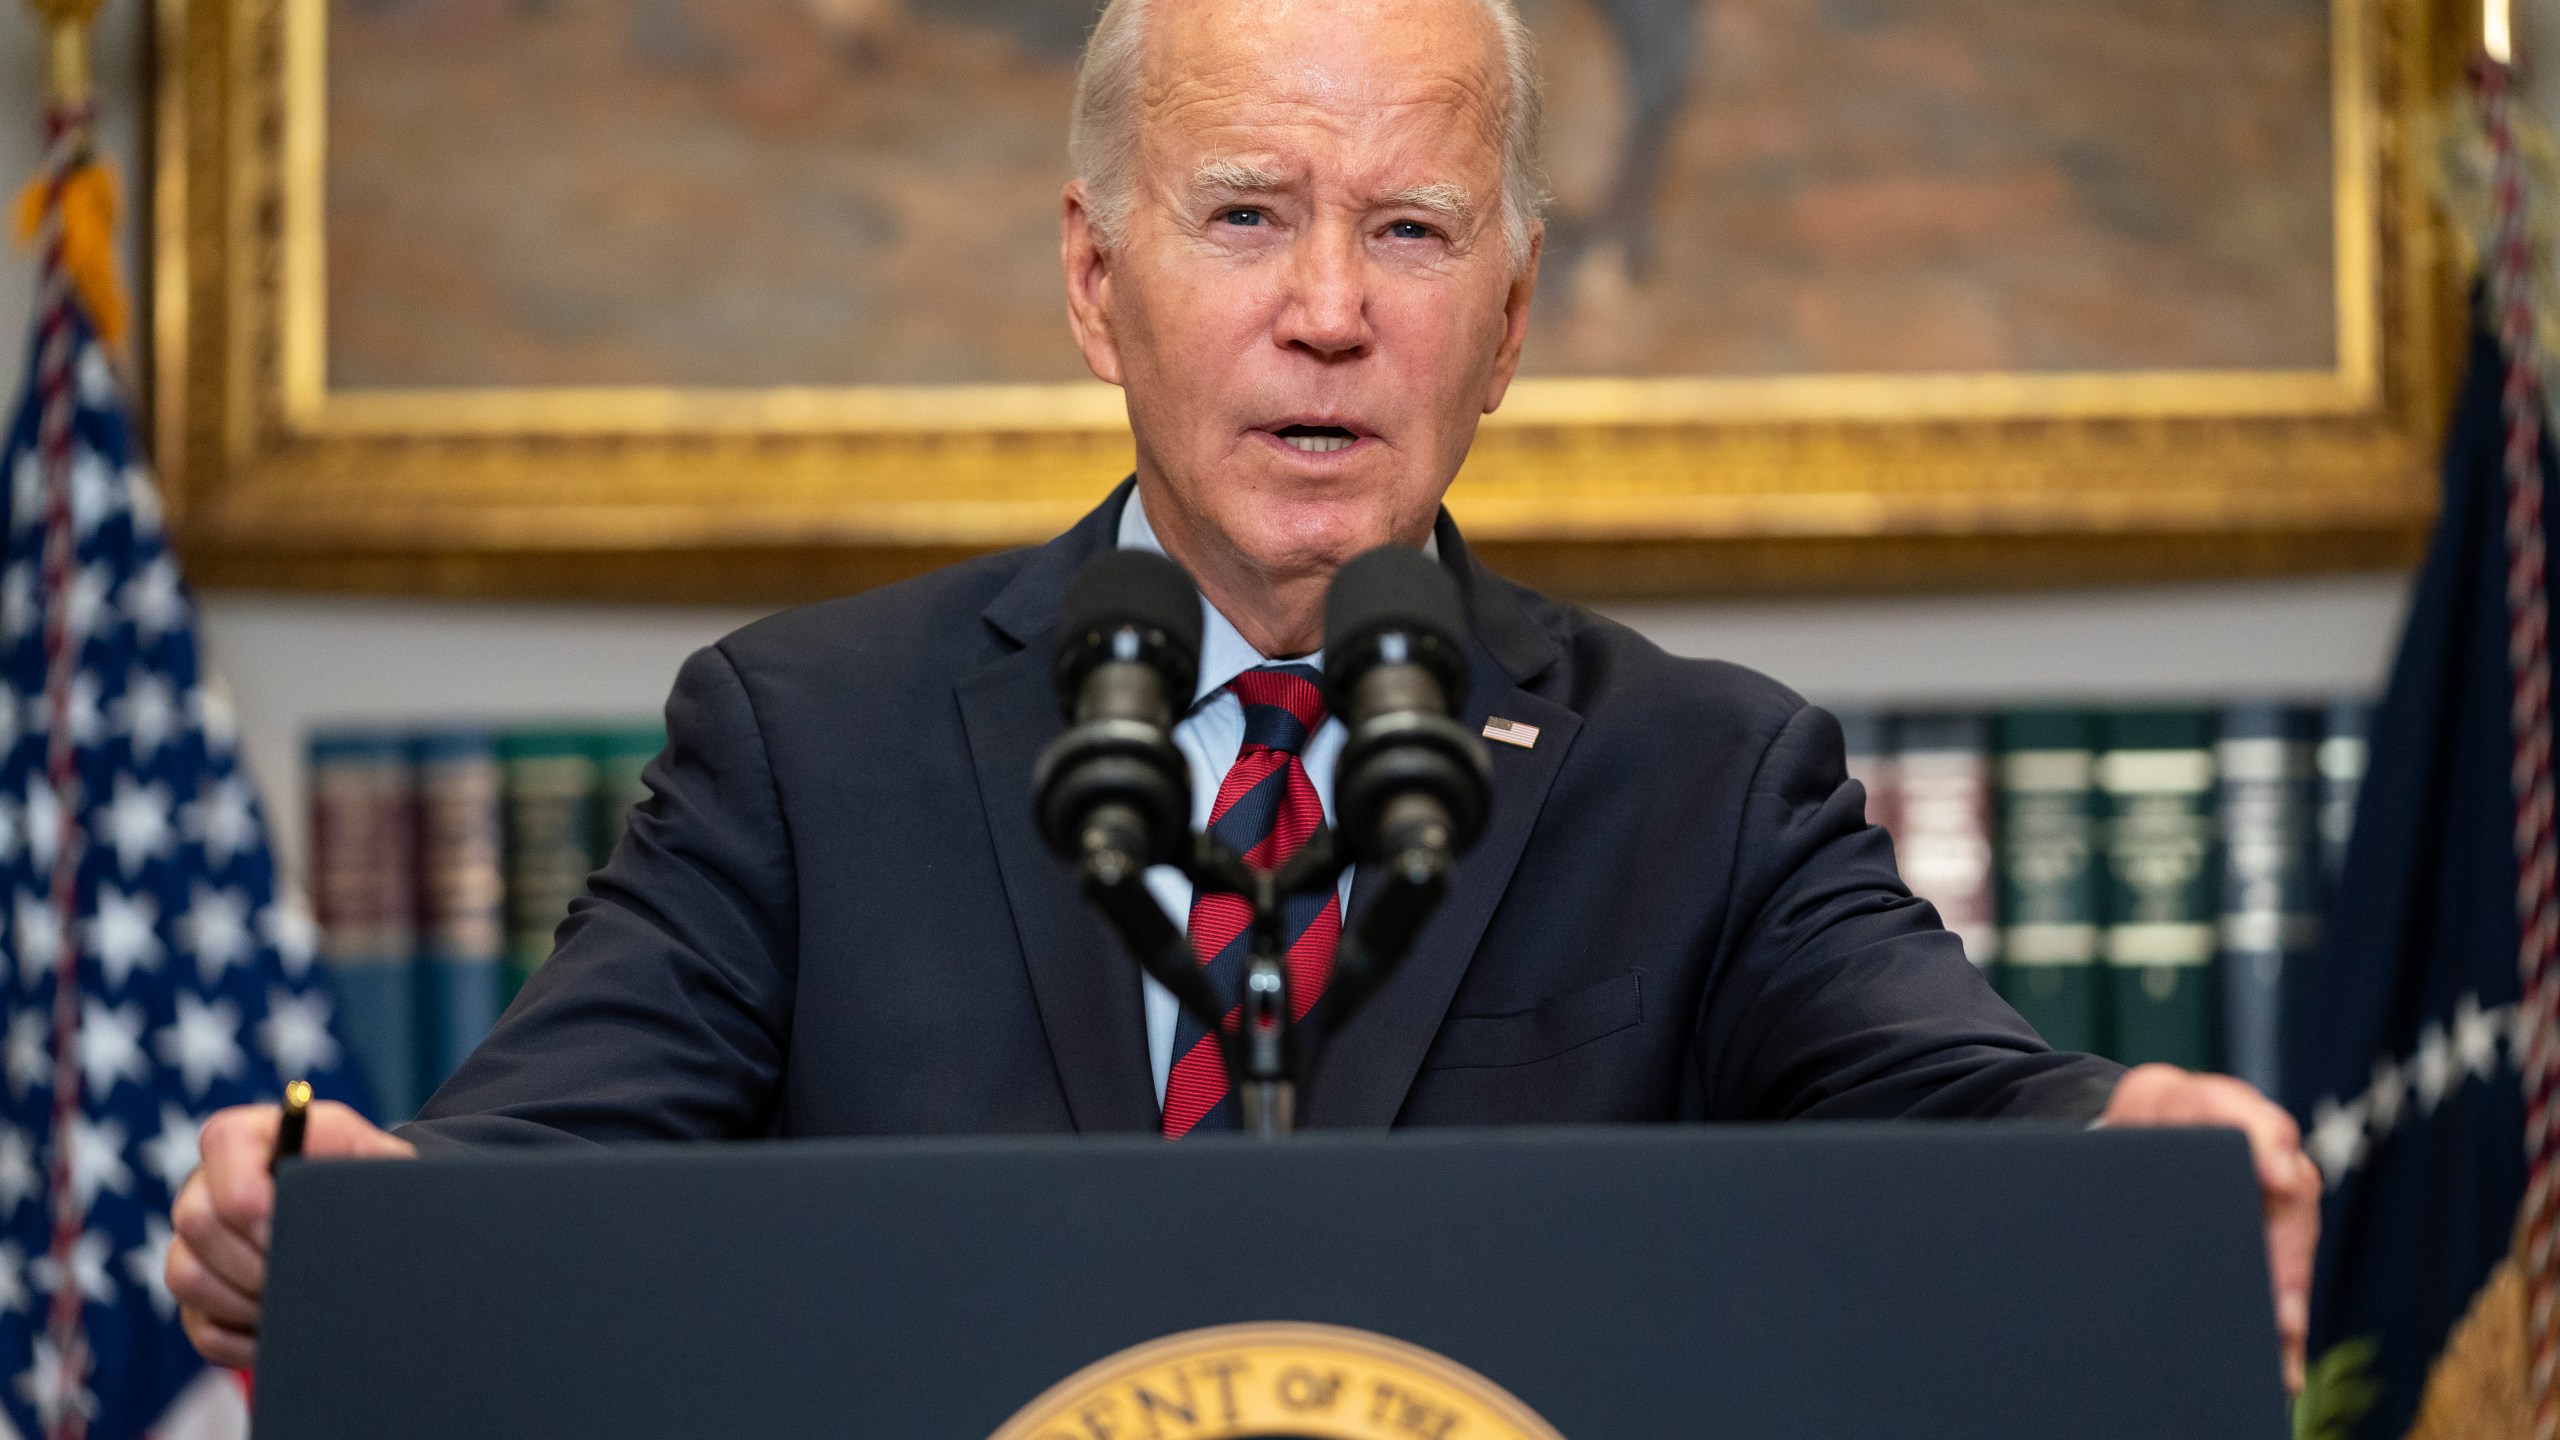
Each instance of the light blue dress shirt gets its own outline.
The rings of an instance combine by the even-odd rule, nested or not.
[[[1192,708],[1174,727],[1172,740],[1185,757],[1191,774],[1193,829],[1206,829],[1219,788],[1243,744],[1245,722],[1242,703],[1224,688],[1238,673],[1275,662],[1255,649],[1225,616],[1202,597],[1203,632],[1198,681]],[[1152,975],[1142,979],[1150,1065],[1157,1100],[1163,1103],[1181,1005]],[[1333,770],[1348,736],[1342,721],[1329,717],[1308,742],[1301,758],[1329,824],[1333,821]],[[1177,926],[1186,928],[1194,890],[1186,875],[1172,866],[1157,866],[1145,876],[1150,890]],[[1119,524],[1117,547],[1165,553],[1145,513],[1138,492],[1133,489]],[[1347,914],[1353,872],[1347,867],[1338,883],[1338,896]],[[1322,670],[1323,656],[1320,651],[1294,660]],[[1436,539],[1426,542],[1425,552],[1437,556]]]

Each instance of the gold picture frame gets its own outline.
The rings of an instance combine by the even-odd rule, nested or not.
[[[200,583],[260,587],[768,602],[807,598],[883,582],[989,548],[1039,541],[1074,521],[1128,468],[1130,449],[1117,393],[1099,384],[850,388],[333,391],[324,372],[323,193],[326,0],[158,0],[150,369],[152,435],[174,525]],[[2433,466],[2466,327],[2457,250],[2423,182],[2425,118],[2457,91],[2478,14],[2450,0],[2331,0],[2337,364],[2331,370],[1523,380],[1484,428],[1449,503],[1491,562],[1530,583],[1586,595],[1950,587],[2280,572],[2402,563],[2414,554],[2435,503]]]

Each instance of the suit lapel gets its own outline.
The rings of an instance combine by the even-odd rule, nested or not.
[[[1074,1123],[1081,1131],[1152,1130],[1161,1116],[1152,1091],[1138,967],[1080,897],[1070,869],[1047,850],[1035,826],[1027,780],[1040,749],[1063,728],[1048,675],[1050,629],[1068,583],[1085,559],[1114,542],[1129,483],[1065,535],[1034,552],[983,613],[987,623],[1013,647],[954,686],[982,802],[1043,1026]],[[1329,1047],[1305,1106],[1308,1124],[1379,1129],[1392,1123],[1521,858],[1550,788],[1583,722],[1576,712],[1525,687],[1561,659],[1560,647],[1532,619],[1507,583],[1479,569],[1444,511],[1437,531],[1442,560],[1459,584],[1472,632],[1473,682],[1461,720],[1473,731],[1495,716],[1540,727],[1533,748],[1493,744],[1493,811],[1486,833],[1459,863],[1450,893],[1404,962]],[[1363,910],[1375,878],[1365,871],[1355,876],[1351,909]]]
[[[1450,891],[1405,960],[1327,1048],[1312,1085],[1306,1110],[1308,1124],[1336,1128],[1383,1128],[1393,1122],[1527,845],[1549,790],[1582,724],[1579,713],[1521,687],[1561,658],[1555,643],[1538,629],[1503,581],[1476,568],[1444,512],[1438,529],[1442,559],[1459,581],[1474,633],[1471,691],[1461,719],[1475,733],[1494,715],[1539,727],[1536,743],[1528,749],[1502,743],[1489,746],[1493,770],[1491,821],[1473,849],[1459,860]],[[1375,877],[1366,866],[1354,878],[1352,909],[1358,915],[1374,895]]]
[[[1018,647],[963,679],[955,688],[987,821],[1039,1013],[1074,1124],[1081,1131],[1148,1130],[1160,1123],[1150,1074],[1138,969],[1083,901],[1069,868],[1045,847],[1034,824],[1029,779],[1039,750],[1064,728],[1049,677],[1047,633],[1067,583],[1085,558],[1110,544],[1125,487],[1068,534],[1037,551],[985,611],[988,623]]]

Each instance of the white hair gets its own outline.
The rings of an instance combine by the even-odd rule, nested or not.
[[[1086,189],[1088,214],[1106,249],[1120,245],[1135,194],[1138,151],[1137,96],[1146,21],[1153,0],[1109,0],[1095,25],[1079,64],[1068,142],[1071,168]],[[1531,38],[1512,0],[1478,0],[1495,26],[1501,42],[1507,93],[1503,118],[1501,215],[1503,232],[1515,276],[1528,265],[1531,227],[1542,214],[1546,199],[1539,159],[1541,100]],[[1455,186],[1432,186],[1433,196],[1444,198]]]

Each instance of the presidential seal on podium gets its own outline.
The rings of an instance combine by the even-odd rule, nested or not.
[[[1096,1436],[1142,1436],[1173,1440],[1562,1440],[1557,1431],[1500,1386],[1460,1364],[1413,1344],[1358,1329],[1306,1323],[1244,1323],[1183,1332],[1138,1345],[1098,1361],[1055,1385],[1017,1413],[989,1440],[1089,1440]]]

